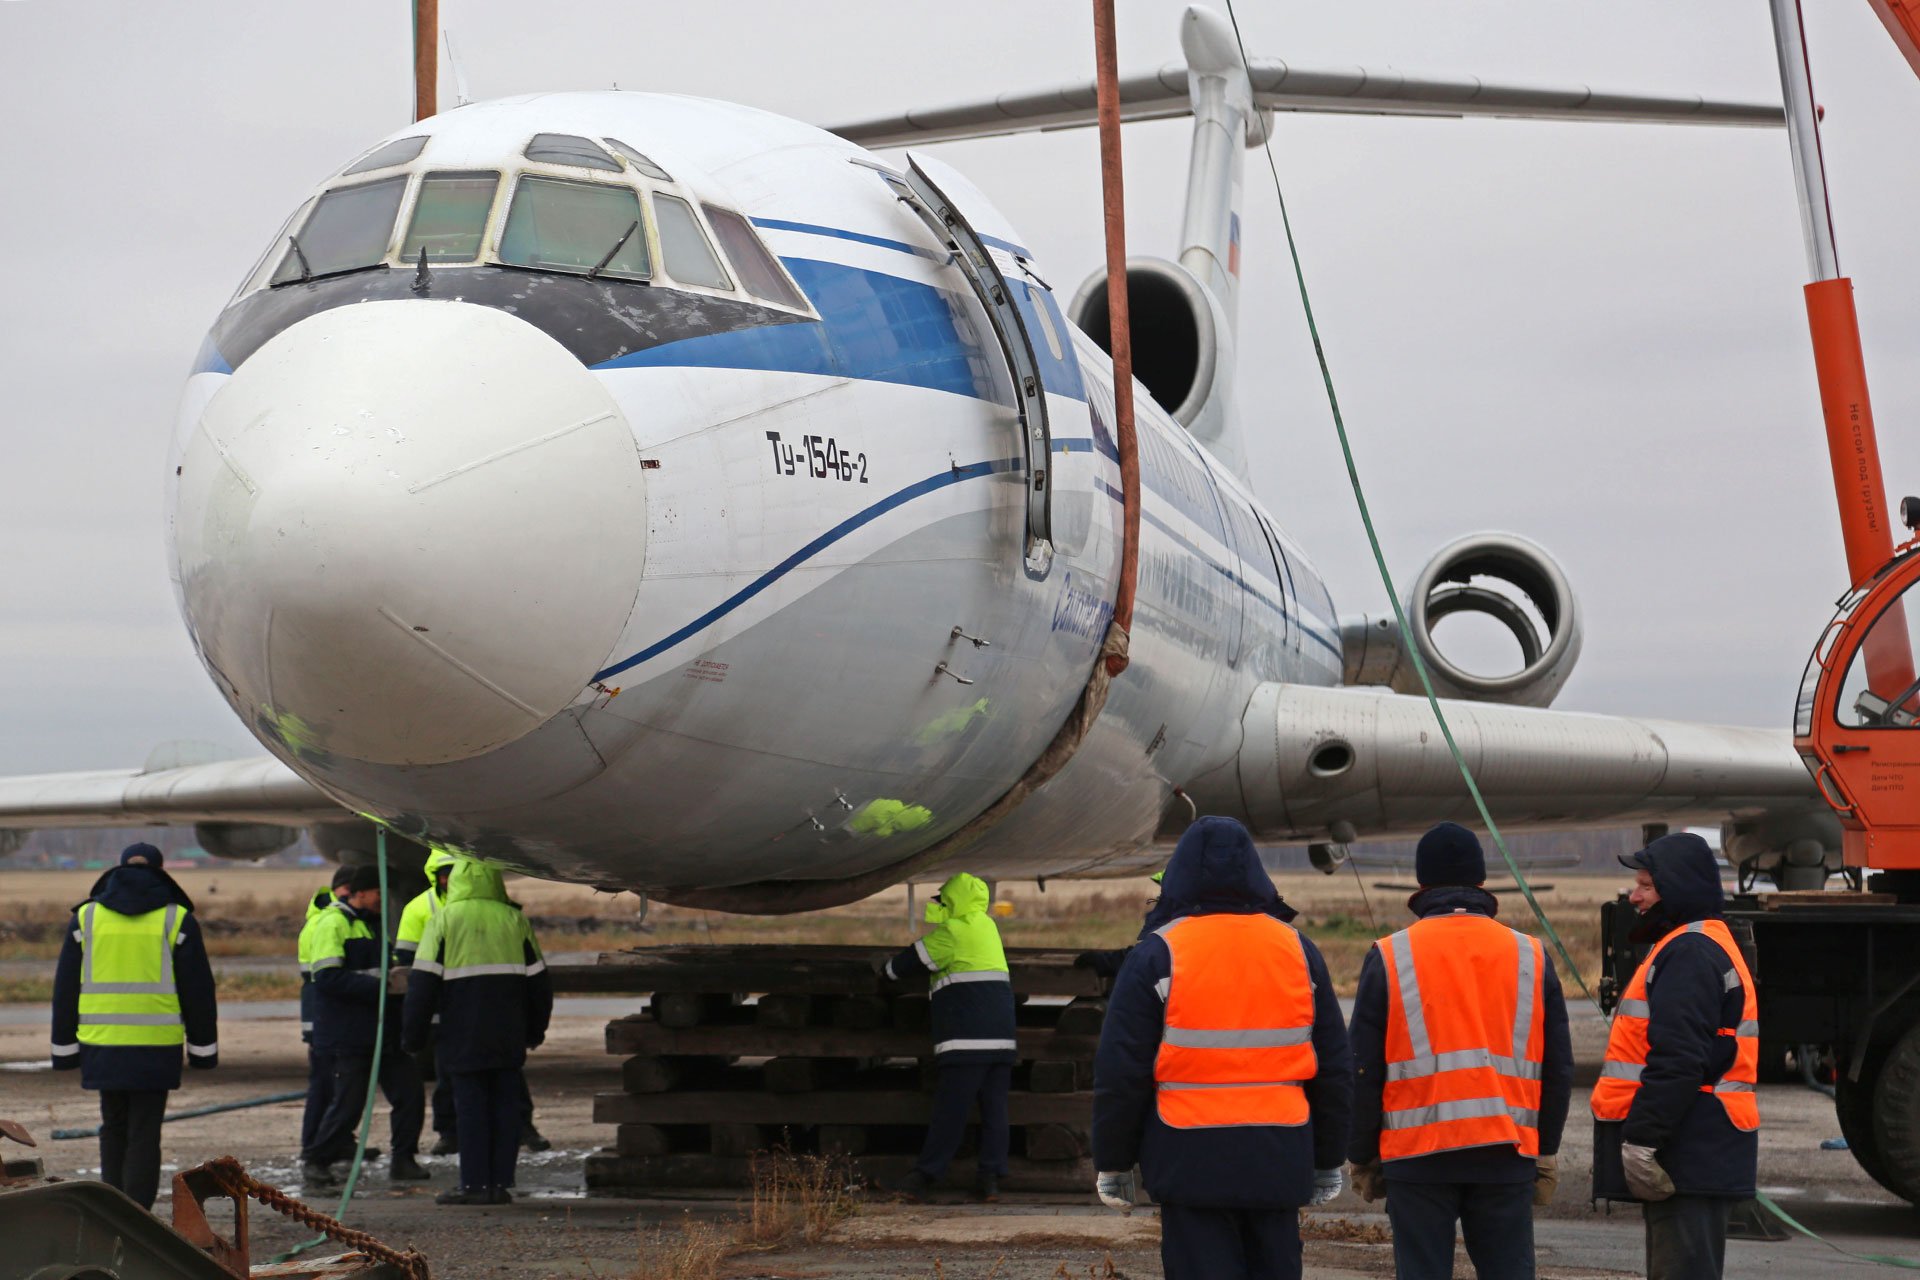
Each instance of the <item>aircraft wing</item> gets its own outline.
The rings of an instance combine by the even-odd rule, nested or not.
[[[1784,731],[1576,713],[1443,698],[1441,705],[1496,822],[1516,830],[1585,827],[1646,822],[1733,824],[1775,850],[1807,838],[1837,849],[1840,830]],[[1258,687],[1245,715],[1237,778],[1252,827],[1266,838],[1326,840],[1336,824],[1348,824],[1358,836],[1417,834],[1439,819],[1478,825],[1478,814],[1426,699],[1372,687],[1323,688],[1273,683]]]
[[[1389,69],[1297,67],[1279,59],[1254,59],[1248,65],[1255,105],[1263,112],[1276,111],[1445,117],[1486,116],[1490,117],[1759,127],[1782,126],[1785,117],[1778,104],[1712,100],[1693,95],[1664,96],[1601,91],[1585,85],[1536,86],[1486,81],[1478,77],[1415,75]],[[878,148],[1092,126],[1096,121],[1094,81],[1087,79],[1045,89],[831,126],[829,131],[865,147]],[[1171,118],[1190,114],[1187,66],[1172,63],[1158,72],[1123,77],[1118,84],[1123,121]]]
[[[214,822],[301,826],[311,822],[335,822],[352,816],[339,804],[271,756],[262,756],[164,769],[93,771],[0,778],[0,834],[46,828],[109,827]]]

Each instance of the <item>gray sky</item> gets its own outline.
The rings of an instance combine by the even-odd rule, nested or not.
[[[1392,567],[1405,582],[1444,540],[1498,527],[1537,537],[1561,558],[1582,598],[1588,642],[1560,707],[1784,726],[1804,656],[1845,582],[1800,292],[1806,274],[1783,133],[1632,126],[1281,116],[1275,145],[1328,349]],[[160,514],[165,450],[181,382],[204,333],[241,275],[310,185],[407,118],[411,100],[406,3],[0,3],[0,155],[0,478],[0,773],[133,765],[167,738],[252,745],[194,660],[166,581]],[[613,85],[727,97],[822,124],[1086,76],[1091,28],[1085,3],[977,0],[968,5],[737,3],[690,6],[442,0],[473,96]],[[1241,4],[1250,51],[1310,66],[1356,63],[1499,79],[1777,100],[1766,8],[1759,4],[1266,4]],[[1920,194],[1909,132],[1920,89],[1865,5],[1834,1],[1808,12],[1844,268],[1854,274],[1890,485],[1920,487],[1913,297],[1920,257],[1909,228]],[[1335,450],[1262,162],[1249,156],[1240,380],[1256,489],[1316,560],[1343,612],[1384,605]],[[941,147],[1024,231],[1049,279],[1066,291],[1100,264],[1096,139],[1087,131]],[[1169,254],[1177,235],[1187,124],[1130,125],[1126,142],[1131,250]],[[1123,70],[1177,61],[1179,2],[1122,0],[1118,22]]]

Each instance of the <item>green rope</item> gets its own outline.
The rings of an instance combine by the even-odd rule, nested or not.
[[[376,1004],[377,1011],[376,1034],[357,1146],[338,1206],[333,1216],[344,1221],[361,1173],[371,1128],[382,1061],[390,949],[388,885],[385,826],[376,826],[376,854],[380,885],[381,900],[379,989]],[[272,1259],[273,1263],[286,1262],[328,1241],[329,1237],[322,1234],[297,1245]],[[390,1160],[398,1153],[389,1153]]]
[[[1351,486],[1379,575],[1386,589],[1406,652],[1412,657],[1426,697],[1481,818],[1502,857],[1537,920],[1586,998],[1598,1005],[1560,936],[1547,918],[1493,818],[1438,701],[1429,672],[1413,636],[1383,553],[1358,472],[1311,302],[1271,144],[1271,129],[1264,132],[1263,149],[1271,172],[1303,309]],[[1244,64],[1246,53],[1233,3],[1228,0],[1227,8]]]
[[[1778,1206],[1765,1192],[1756,1192],[1755,1200],[1789,1227],[1803,1235],[1844,1255],[1877,1264],[1907,1269],[1920,1270],[1920,1261],[1896,1256],[1856,1252],[1835,1244],[1804,1226]]]

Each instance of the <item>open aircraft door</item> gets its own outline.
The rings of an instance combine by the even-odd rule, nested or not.
[[[1012,228],[975,187],[956,171],[930,157],[910,152],[905,174],[872,164],[903,203],[913,210],[947,249],[984,309],[1007,364],[1024,452],[1026,491],[1026,567],[1030,577],[1045,578],[1053,560],[1051,446],[1045,367],[1020,302],[1028,286],[1010,279],[1016,274],[1032,276],[1026,267],[1027,251],[1011,238]],[[1063,325],[1052,313],[1051,299],[1029,298],[1027,303],[1042,326]],[[1057,365],[1071,356],[1061,350],[1061,338],[1045,332],[1045,349]]]

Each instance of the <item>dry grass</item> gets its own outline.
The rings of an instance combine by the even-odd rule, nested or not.
[[[233,971],[216,967],[214,973],[217,999],[224,1001],[292,1000],[298,998],[301,984],[298,972],[291,970],[285,972]],[[0,1003],[46,1004],[52,1000],[53,982],[50,965],[46,975],[20,978],[0,978]]]
[[[679,1224],[640,1230],[636,1270],[623,1280],[715,1280],[726,1260],[744,1253],[775,1249],[798,1240],[815,1245],[857,1208],[851,1168],[844,1158],[795,1155],[783,1147],[753,1156],[751,1199],[746,1217],[709,1221],[685,1215]]]

